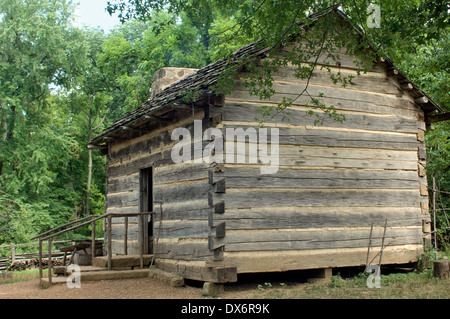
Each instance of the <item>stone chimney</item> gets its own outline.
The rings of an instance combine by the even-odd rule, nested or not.
[[[152,88],[151,86],[152,97],[161,92],[167,87],[172,84],[180,80],[186,76],[198,70],[199,69],[185,68],[170,67],[166,67],[158,70],[155,74],[153,79]]]

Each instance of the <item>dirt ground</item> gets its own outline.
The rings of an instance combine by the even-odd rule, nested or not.
[[[333,285],[327,284],[307,284],[305,278],[310,278],[307,274],[295,272],[286,272],[288,273],[256,274],[239,276],[237,283],[224,284],[224,291],[215,298],[203,296],[203,282],[185,280],[185,287],[171,287],[168,283],[150,277],[131,279],[88,281],[81,282],[81,288],[70,288],[65,284],[56,284],[48,288],[41,288],[37,279],[0,285],[0,303],[10,303],[14,299],[19,300],[46,300],[53,304],[55,300],[85,300],[89,299],[100,300],[135,300],[154,299],[158,303],[164,300],[197,300],[197,302],[204,302],[208,299],[287,299],[334,298],[374,299],[394,298],[425,299],[449,299],[450,278],[444,279],[428,279],[423,283],[424,276],[413,277],[412,281],[404,280],[397,283],[383,283],[382,289],[372,289],[353,285],[349,282],[339,281]],[[351,278],[353,273],[346,274]],[[345,277],[346,273],[340,272]]]
[[[187,282],[184,287],[171,287],[167,284],[161,281],[149,277],[147,278],[113,280],[91,281],[81,282],[81,288],[68,288],[66,284],[57,284],[45,289],[39,287],[39,280],[33,280],[15,283],[0,285],[0,299],[202,299],[207,297],[202,296],[202,284],[194,282]],[[242,285],[226,285],[224,291],[219,297],[226,299],[232,299],[237,298],[241,299],[254,298],[254,294],[257,293],[257,284]]]

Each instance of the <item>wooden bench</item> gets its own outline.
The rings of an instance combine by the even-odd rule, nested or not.
[[[79,243],[72,245],[60,248],[60,251],[65,253],[64,254],[63,265],[66,265],[67,254],[70,252],[72,253],[69,262],[69,266],[72,262],[74,256],[76,252],[82,250],[86,253],[86,248],[91,248],[92,244],[92,243],[91,239],[76,239],[72,241],[75,242],[79,242]],[[102,248],[102,242],[97,240],[95,242],[95,249],[100,248]]]

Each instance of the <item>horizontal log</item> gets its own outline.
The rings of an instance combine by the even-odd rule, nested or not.
[[[223,239],[214,239],[214,245],[225,245],[226,252],[241,251],[291,250],[331,249],[332,248],[352,248],[367,247],[369,243],[370,229],[363,230],[365,231],[348,229],[340,231],[286,231],[282,229],[270,231],[227,232],[227,236]],[[388,228],[385,235],[384,244],[389,246],[415,244],[422,244],[422,233],[421,229],[392,229]],[[373,247],[381,247],[383,240],[383,229],[373,231],[371,243]]]
[[[140,169],[151,167],[155,168],[161,166],[173,164],[171,157],[171,149],[158,152],[159,153],[150,154],[147,156],[143,156],[121,163],[122,162],[120,158],[112,158],[106,166],[106,172],[107,176],[111,178],[115,178],[121,176],[135,174],[139,173]]]
[[[279,54],[283,56],[288,56],[293,53],[296,57],[300,51],[306,62],[313,62],[317,63],[318,67],[324,66],[339,67],[340,69],[361,70],[368,67],[368,71],[381,73],[382,69],[369,60],[365,61],[365,56],[354,56],[348,53],[346,48],[340,48],[333,45],[332,51],[326,50],[326,52],[321,52],[319,56],[317,56],[317,49],[316,47],[317,43],[313,43],[315,48],[311,52],[311,45],[304,41],[300,45],[300,41],[296,41],[294,45],[284,46],[279,50]]]
[[[349,114],[345,114],[345,121],[342,123],[335,121],[327,115],[321,112],[312,111],[311,117],[307,110],[290,107],[288,111],[289,124],[298,125],[313,125],[317,115],[323,122],[320,127],[343,128],[391,132],[413,133],[416,134],[418,128],[424,129],[424,123],[409,119],[394,116],[390,117],[355,113]],[[243,121],[255,123],[255,117],[259,116],[259,112],[260,106],[256,104],[246,103],[235,103],[227,102],[222,112],[224,121]],[[270,118],[264,119],[266,123],[274,123],[282,121],[280,117],[272,119]],[[265,105],[262,101],[260,105]]]
[[[428,103],[429,99],[425,96],[423,96],[421,97],[415,98],[414,101],[415,103],[420,104],[424,104]]]
[[[225,252],[225,257],[223,262],[214,261],[214,265],[236,265],[239,273],[247,273],[296,270],[301,269],[308,269],[361,266],[365,266],[367,255],[367,247],[348,249],[343,248],[339,249],[290,250],[283,251],[249,252]],[[383,264],[403,264],[417,261],[417,256],[423,253],[423,244],[418,245],[412,245],[388,246],[383,252]],[[379,249],[373,249],[368,258],[372,259],[379,253]]]
[[[107,195],[106,202],[107,207],[122,207],[135,206],[139,205],[139,194],[138,190],[136,190],[132,192],[114,193],[110,193]]]
[[[333,87],[337,89],[345,89],[361,91],[367,91],[384,94],[392,94],[394,95],[401,94],[400,88],[386,76],[380,73],[369,72],[365,74],[361,73],[358,75],[357,71],[349,70],[341,70],[332,68],[328,69],[323,69],[316,67],[309,81],[309,85],[317,85]],[[296,76],[298,72],[298,68],[294,66],[282,66],[277,72],[272,75],[273,79],[277,81],[285,81],[299,83],[306,83],[307,79],[301,79]],[[298,93],[302,91],[294,91]]]
[[[417,151],[406,151],[388,150],[345,148],[319,147],[288,145],[278,145],[278,157],[269,150],[269,158],[273,160],[272,156],[278,161],[278,165],[283,166],[310,167],[356,168],[375,169],[395,169],[412,170],[417,171]],[[225,152],[224,157],[225,163],[235,164],[256,163],[260,163],[260,154],[256,151],[259,145],[247,143],[231,143],[227,140],[225,143]],[[271,165],[276,164],[271,161]]]
[[[450,112],[444,112],[446,113],[434,114],[428,115],[425,120],[427,124],[444,121],[450,120]]]
[[[135,174],[131,175],[119,176],[113,179],[114,178],[109,178],[107,183],[108,193],[114,193],[130,191],[137,190],[139,189],[139,174]]]
[[[115,213],[113,214],[120,213],[118,214],[123,213],[127,214],[140,212],[139,211],[139,207],[140,206],[137,205],[133,206],[122,206],[124,207],[117,206],[119,207],[110,206],[106,208],[108,214],[109,213]],[[112,224],[119,223],[123,223],[124,217],[113,217],[112,220]],[[130,223],[137,223],[137,217],[128,217],[129,224]]]
[[[292,106],[313,106],[311,96],[317,99],[321,105],[324,105],[337,111],[337,113],[355,112],[378,115],[391,115],[409,119],[423,121],[423,112],[410,100],[398,98],[396,100],[379,102],[378,99],[370,101],[362,101],[339,97],[299,95],[299,93],[276,93],[268,100],[262,100],[257,96],[251,95],[242,89],[231,92],[233,93],[227,98],[227,102],[232,103],[237,103],[246,102],[257,103],[262,105],[275,106],[283,101],[283,98],[292,99]],[[213,109],[213,113],[220,113],[222,110]]]
[[[188,200],[180,202],[168,203],[164,203],[162,206],[163,213],[162,213],[162,219],[165,221],[169,220],[190,219],[207,219],[209,214],[212,209],[208,204],[207,198],[200,200]],[[154,218],[155,222],[159,221],[161,217],[158,213]],[[155,206],[155,210],[159,212],[159,205]]]
[[[276,174],[261,174],[259,167],[235,167],[231,165],[222,173],[215,173],[215,178],[219,179],[226,178],[227,187],[236,188],[254,187],[263,188],[339,188],[382,189],[417,189],[419,186],[419,179],[416,171],[386,171],[345,169],[339,170],[309,169],[295,169],[279,168]]]
[[[384,208],[376,207],[291,207],[257,207],[245,209],[234,209],[228,208],[226,214],[214,216],[214,223],[226,222],[227,231],[234,230],[281,229],[337,228],[344,227],[368,227],[372,223],[377,227],[384,226],[386,218],[390,226],[401,227],[411,226],[418,227],[422,226],[422,218],[419,208],[411,207],[388,207]]]
[[[112,249],[112,253],[115,254],[124,254],[124,240],[122,239],[113,239],[111,243]],[[139,254],[140,250],[140,246],[138,240],[136,240],[129,238],[127,242],[127,253],[130,254]]]
[[[130,156],[133,157],[138,156],[141,154],[151,154],[156,152],[166,145],[170,145],[172,143],[171,136],[171,132],[176,128],[182,127],[187,128],[191,131],[193,131],[193,121],[196,119],[202,119],[204,115],[203,112],[197,112],[194,117],[190,116],[193,114],[188,112],[189,116],[180,117],[177,121],[169,125],[165,124],[158,125],[148,133],[138,137],[124,140],[121,142],[112,144],[108,155],[112,158],[122,158]]]
[[[347,189],[341,190],[331,189],[327,190],[323,189],[314,190],[310,189],[288,189],[270,188],[248,189],[244,190],[239,188],[228,188],[226,193],[214,193],[214,198],[213,203],[224,201],[226,204],[226,209],[233,208],[239,208],[269,206],[286,206],[287,203],[291,206],[307,206],[311,207],[320,206],[352,206],[357,207],[361,206],[368,207],[398,206],[403,207],[419,207],[420,203],[420,195],[419,190],[365,190]]]
[[[209,230],[208,220],[183,220],[175,222],[162,222],[160,225],[159,222],[154,225],[154,229],[159,235],[160,233],[160,238],[208,238]]]
[[[208,257],[213,256],[213,252],[208,249],[208,240],[192,240],[184,241],[182,240],[174,242],[167,242],[160,240],[156,248],[155,256],[158,258],[176,259],[183,260],[204,260]]]
[[[176,164],[164,166],[159,167],[154,170],[154,179],[153,183],[155,186],[161,184],[166,184],[176,182],[190,181],[194,180],[203,179],[209,176],[208,175],[209,165],[205,163],[179,163],[181,164]]]
[[[297,127],[278,127],[279,139],[279,143],[285,145],[325,146],[335,147],[383,149],[402,150],[417,150],[418,144],[416,134],[392,134],[388,133],[382,134],[368,133],[356,131],[344,130],[329,130],[318,127],[314,129],[299,126]],[[245,122],[224,122],[222,131],[225,137],[226,128],[242,128],[247,129],[252,126],[258,132],[258,127],[249,125],[251,123]],[[266,126],[269,134],[272,127]]]
[[[281,102],[283,97],[290,98],[300,105],[311,105],[310,97],[318,98],[329,106],[334,105],[340,102],[343,109],[350,107],[349,111],[351,110],[363,112],[371,112],[369,107],[378,106],[382,106],[390,108],[395,107],[402,109],[413,110],[412,106],[414,106],[413,101],[393,95],[371,92],[370,89],[361,91],[352,89],[351,85],[347,88],[332,87],[324,85],[309,83],[307,87],[308,94],[298,95],[306,89],[306,81],[300,81],[296,80],[290,81],[286,81],[286,79],[281,78],[273,81],[272,87],[274,94],[268,99],[264,99],[262,102],[272,102],[277,103]],[[237,82],[236,87],[227,98],[227,103],[229,99],[247,100],[261,103],[259,96],[250,94],[248,89],[244,87],[243,82]],[[352,105],[355,103],[353,107],[346,105]],[[389,112],[387,114],[396,115]],[[416,112],[419,112],[416,106]],[[369,102],[368,106],[364,105]]]
[[[139,229],[137,224],[131,225],[133,224],[128,224],[128,228],[126,231],[124,226],[122,225],[115,225],[112,229],[112,239],[115,240],[122,240],[122,242],[125,238],[125,234],[127,234],[128,241],[129,240],[138,240]]]
[[[177,260],[176,262],[170,259],[163,259],[159,258],[155,260],[155,266],[167,272],[176,274],[183,277],[183,278],[205,282],[219,283],[236,282],[237,280],[237,271],[236,267],[224,266],[217,267],[213,265],[207,266],[204,261]]]
[[[167,167],[175,164],[172,158],[172,148],[180,141],[176,140],[164,149],[152,154],[142,154],[138,156],[127,156],[125,159],[121,158],[116,158],[110,159],[106,167],[107,175],[111,178],[116,178],[127,175],[138,174],[140,169],[151,167],[157,172],[159,167]],[[190,146],[191,154],[192,164],[196,164],[195,160],[198,158],[203,159],[203,154],[202,150],[211,142],[207,141],[197,141],[193,140]],[[197,174],[201,175],[204,173],[199,171]],[[182,165],[187,165],[191,163],[186,162]],[[196,170],[190,170],[191,174]],[[202,165],[202,160],[198,163]],[[196,151],[199,148],[200,152]]]
[[[153,191],[153,196],[155,201],[161,201],[166,204],[166,203],[183,202],[183,201],[207,199],[207,193],[211,187],[208,180],[207,174],[204,179],[185,182],[176,183],[161,185],[155,185]]]

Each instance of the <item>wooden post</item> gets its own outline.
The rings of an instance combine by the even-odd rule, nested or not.
[[[434,247],[437,248],[437,238],[436,219],[436,187],[435,178],[434,176],[432,180],[433,182],[433,222],[434,230],[433,228],[434,234]]]
[[[127,255],[128,255],[128,249],[127,245],[128,241],[128,216],[124,217],[124,226],[125,230],[124,237],[124,254]]]
[[[95,221],[92,221],[91,226],[91,233],[92,237],[91,246],[91,265],[94,261],[95,255],[96,255],[95,251],[96,249],[95,232]]]
[[[379,264],[380,268],[382,264],[382,256],[384,248],[384,244],[386,232],[387,224],[387,218],[385,221],[384,231],[382,239],[380,255]]]
[[[433,273],[435,277],[446,278],[450,277],[449,276],[450,266],[450,261],[448,260],[438,260],[433,262]]]
[[[111,270],[112,268],[112,218],[110,214],[108,217],[108,239],[108,270]]]
[[[370,231],[369,240],[368,249],[366,259],[366,270],[368,266],[368,261],[371,247],[372,237],[373,227],[373,223],[371,223],[371,227]]]
[[[52,246],[52,237],[50,237],[48,241],[48,280],[49,286],[52,282]]]
[[[144,241],[144,231],[143,226],[144,228],[144,221],[143,214],[142,214],[140,215],[139,216],[139,246],[140,254],[140,269],[143,269],[143,259]]]
[[[42,258],[43,258],[42,253],[42,241],[40,237],[39,239],[39,275],[41,280],[43,277]]]
[[[12,265],[15,261],[15,244],[13,243],[10,244],[11,250],[11,263]]]

